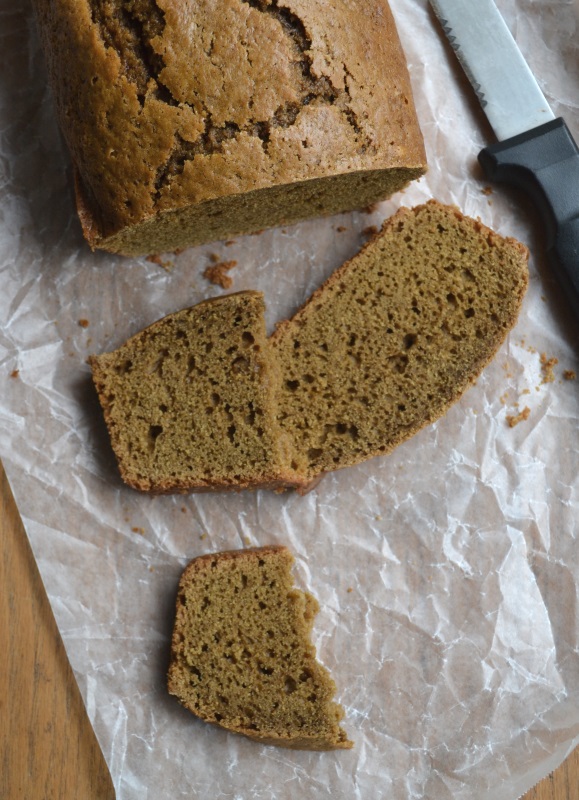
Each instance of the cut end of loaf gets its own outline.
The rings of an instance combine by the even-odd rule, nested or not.
[[[217,198],[195,205],[157,212],[133,225],[125,226],[111,233],[104,228],[98,215],[92,212],[83,189],[78,180],[76,186],[77,210],[85,237],[93,249],[100,249],[128,256],[139,256],[172,251],[285,225],[290,225],[309,218],[327,216],[370,206],[391,196],[425,173],[424,166],[346,173],[321,179],[296,182]]]
[[[293,558],[287,547],[272,546],[260,548],[219,553],[195,558],[185,570],[179,583],[167,689],[188,709],[202,719],[264,743],[295,749],[325,750],[348,749],[353,746],[339,724],[345,712],[333,699],[336,687],[327,670],[318,662],[310,637],[318,603],[311,595],[294,588],[291,572]]]

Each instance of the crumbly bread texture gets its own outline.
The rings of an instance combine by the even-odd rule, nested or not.
[[[516,322],[527,283],[527,249],[515,240],[499,236],[478,221],[464,216],[458,209],[433,201],[413,209],[401,209],[360,253],[336,271],[291,320],[281,323],[269,341],[265,338],[262,302],[255,293],[241,293],[206,303],[167,319],[138,335],[116,353],[92,358],[95,380],[125,480],[140,489],[170,491],[200,488],[249,487],[296,488],[303,494],[325,473],[386,453],[444,414],[476,379]],[[182,320],[186,320],[191,332],[182,337]],[[238,314],[241,307],[248,309],[249,317]]]
[[[123,479],[134,488],[157,493],[213,489],[259,487],[276,488],[299,485],[300,481],[287,466],[292,460],[288,437],[278,426],[275,393],[280,381],[277,362],[272,358],[265,331],[263,296],[257,292],[242,292],[210,300],[164,318],[133,337],[116,351],[90,358],[93,376]]]
[[[280,424],[293,440],[298,472],[310,477],[358,463],[374,455],[387,453],[425,426],[440,418],[475,380],[490,361],[516,321],[528,281],[528,250],[519,242],[498,235],[478,221],[464,216],[458,209],[432,201],[412,210],[402,208],[361,252],[335,272],[291,320],[280,325],[271,340],[283,374],[282,393],[278,400]]]
[[[130,255],[158,253],[325,214],[362,207],[391,195],[424,173],[427,164],[404,56],[387,0],[283,0],[206,0],[194,3],[177,0],[34,0],[58,116],[76,171],[77,206],[85,236],[92,247]]]
[[[333,699],[336,687],[327,670],[317,661],[310,635],[318,604],[313,596],[294,588],[291,572],[293,557],[286,547],[270,546],[261,548],[223,552],[196,558],[186,567],[179,584],[167,687],[185,707],[204,720],[265,743],[296,749],[323,750],[348,749],[353,745],[340,726],[344,711]]]

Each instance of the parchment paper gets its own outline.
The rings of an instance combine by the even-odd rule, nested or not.
[[[83,242],[73,208],[69,162],[59,135],[29,2],[0,1],[0,286],[0,450],[69,655],[121,800],[137,798],[336,798],[513,800],[561,762],[579,738],[578,567],[579,458],[577,444],[579,385],[567,371],[578,370],[577,327],[545,265],[541,222],[521,196],[496,186],[489,192],[476,164],[476,154],[493,136],[424,0],[391,0],[407,56],[430,165],[429,175],[370,214],[359,212],[189,250],[161,265],[91,252]],[[435,196],[531,247],[531,283],[519,324],[474,388],[442,419],[388,456],[327,477],[308,497],[267,493],[148,498],[121,485],[85,360],[90,353],[110,350],[159,316],[223,291],[201,277],[212,256],[235,262],[232,291],[251,287],[265,292],[269,326],[290,314],[365,238],[364,232],[403,205],[413,205]],[[175,590],[183,565],[201,553],[273,542],[289,544],[296,557],[296,583],[314,593],[322,604],[313,633],[320,657],[334,674],[354,750],[327,754],[290,752],[253,743],[197,721],[165,693],[165,678]],[[579,138],[579,17],[574,0],[499,0],[498,4],[553,107]],[[527,408],[528,418],[511,428],[506,420]]]

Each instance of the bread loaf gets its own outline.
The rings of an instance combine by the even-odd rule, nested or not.
[[[138,458],[140,478],[129,482],[141,489],[167,490],[260,486],[307,488],[323,474],[386,453],[441,416],[479,376],[515,324],[527,284],[527,249],[513,239],[501,237],[478,221],[464,216],[458,209],[432,201],[414,209],[401,209],[360,253],[337,270],[292,319],[280,324],[270,340],[265,339],[262,304],[253,293],[241,293],[203,304],[152,327],[113,354],[92,358],[95,378],[125,479],[132,469],[125,462]],[[183,318],[189,319],[193,334],[175,342]],[[236,323],[240,308],[251,308],[251,316],[237,328]],[[176,352],[165,366],[163,348],[170,353]],[[150,332],[163,332],[159,342]],[[213,393],[221,398],[213,409]]]
[[[178,0],[34,0],[59,121],[75,165],[77,205],[85,236],[92,247],[130,255],[158,253],[321,215],[362,207],[394,193],[425,172],[425,152],[417,121],[406,63],[387,0],[286,0],[201,0],[195,4]]]
[[[179,583],[167,689],[187,708],[202,719],[262,742],[295,749],[330,750],[351,748],[352,744],[339,724],[345,712],[333,699],[336,687],[327,670],[317,661],[310,635],[318,604],[313,596],[294,588],[291,574],[292,556],[286,547],[271,546],[260,548],[218,553],[194,559],[186,568]]]

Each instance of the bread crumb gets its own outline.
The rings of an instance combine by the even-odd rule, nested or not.
[[[10,374],[10,378],[11,378],[15,379],[19,377],[20,371],[19,369],[14,369]]]
[[[187,511],[186,507],[182,506],[184,507],[181,507],[181,511],[182,513],[186,513]]]
[[[234,245],[236,242],[236,240],[234,239],[232,239],[225,242],[225,246],[229,247],[230,246]]]
[[[208,535],[205,531],[204,533],[200,534],[199,538],[200,538],[201,542],[202,541],[206,539]]]
[[[563,378],[566,380],[571,381],[576,379],[576,373],[574,370],[568,369],[570,370],[565,370],[563,373]]]
[[[89,320],[85,319],[86,318],[82,318],[78,320],[78,325],[83,328],[86,328],[90,325]]]
[[[371,204],[366,207],[363,209],[363,213],[369,214],[373,213],[378,210],[379,206],[378,202]]]
[[[505,361],[502,367],[503,370],[507,379],[510,379],[514,377],[513,373],[511,369],[511,365],[509,361]],[[507,391],[504,396],[505,396],[505,398],[508,393]]]
[[[146,534],[144,528],[135,526],[134,526],[131,528],[132,532],[141,534],[142,535]]]
[[[553,382],[555,379],[554,371],[553,370],[554,366],[558,364],[558,360],[556,357],[548,358],[544,352],[540,356],[541,367],[543,375],[542,383],[544,384]]]
[[[348,587],[347,590],[348,593],[352,593],[353,591],[353,587]]]
[[[379,231],[378,227],[375,225],[371,225],[363,229],[362,233],[365,235],[372,236],[376,235]]]
[[[509,426],[509,427],[513,428],[521,422],[528,419],[531,413],[529,407],[525,407],[519,414],[515,415],[509,415],[505,418]]]
[[[487,196],[493,193],[493,191],[492,187],[487,185],[488,186],[483,187],[481,191],[482,193],[483,194]]]
[[[146,257],[146,259],[148,262],[156,264],[160,266],[165,270],[169,271],[173,265],[171,261],[164,261],[160,254],[152,254]]]
[[[336,229],[337,232],[345,232],[347,229],[347,227],[342,225],[338,225]]]
[[[224,289],[230,288],[233,282],[231,277],[227,273],[237,265],[237,261],[234,260],[230,261],[223,261],[215,263],[205,269],[203,275],[210,283],[217,285]]]

